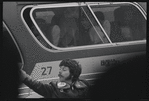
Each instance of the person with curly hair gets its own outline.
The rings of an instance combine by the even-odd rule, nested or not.
[[[21,69],[20,76],[21,81],[26,85],[37,93],[45,98],[86,98],[88,97],[89,83],[85,80],[79,79],[79,77],[81,73],[82,69],[80,64],[76,60],[70,59],[65,59],[61,61],[59,65],[60,68],[58,76],[59,76],[59,80],[55,81],[52,81],[48,84],[43,84],[42,82],[34,80],[27,74],[26,73],[26,72]]]

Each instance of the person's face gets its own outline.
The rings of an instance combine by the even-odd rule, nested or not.
[[[65,66],[61,66],[59,72],[58,77],[59,75],[59,80],[62,82],[64,82],[68,80],[71,80],[70,73],[70,72],[69,68]]]

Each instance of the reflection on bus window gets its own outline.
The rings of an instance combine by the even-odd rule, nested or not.
[[[107,31],[107,34],[109,35],[112,42],[123,42],[139,40],[144,40],[146,37],[146,21],[142,14],[141,13],[135,6],[131,5],[126,5],[116,6],[116,5],[111,7],[105,6],[91,6],[94,12],[95,13],[100,11],[101,13],[102,11],[105,16],[105,19],[109,21],[110,23],[110,28],[107,30],[105,27],[105,31]],[[110,34],[108,34],[109,33],[108,31],[110,30]],[[98,17],[96,14],[95,15]],[[100,22],[100,19],[99,20]]]

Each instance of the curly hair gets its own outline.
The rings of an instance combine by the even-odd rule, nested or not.
[[[59,65],[60,66],[65,66],[69,68],[71,76],[72,75],[73,76],[72,81],[75,82],[79,77],[82,71],[82,68],[80,64],[78,64],[80,63],[75,60],[71,59],[64,59],[64,61],[63,59]]]

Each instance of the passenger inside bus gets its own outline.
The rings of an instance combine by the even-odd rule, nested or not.
[[[51,23],[49,27],[48,25],[47,38],[48,38],[50,42],[52,42],[53,45],[58,46],[59,46],[60,32],[61,31],[59,25],[59,20],[60,16],[58,15],[59,16],[55,15],[54,15],[51,21]]]
[[[108,40],[103,32],[99,26],[95,26],[95,29],[93,26],[90,30],[89,33],[92,43],[96,44],[101,43],[99,44],[104,43],[108,43]],[[106,21],[104,15],[102,12],[98,11],[99,12],[95,12],[95,14],[97,17],[97,18],[103,27],[109,37],[110,35],[110,23],[107,19]],[[101,36],[102,40],[99,38],[98,34]],[[103,43],[102,41],[103,39]]]
[[[114,42],[132,41],[135,40],[143,40],[145,37],[145,31],[144,27],[145,29],[144,22],[145,24],[144,20],[145,21],[142,15],[136,8],[128,6],[124,6],[119,8],[114,11],[115,21],[114,25],[112,29],[113,31],[111,35],[111,40]]]
[[[89,31],[91,27],[91,24],[88,19],[86,15],[82,12],[81,13],[79,21],[81,22],[79,25],[80,29],[79,30],[79,36],[78,45],[87,45],[91,44],[90,36],[89,35]]]
[[[142,28],[145,28],[146,24],[145,26],[145,21],[142,14],[141,13],[141,12],[134,7],[133,6],[131,7],[123,7],[122,10],[125,9],[124,14],[124,27],[121,27],[125,30],[124,28],[129,28],[130,32],[123,32],[123,29],[122,31],[122,35],[125,36],[126,40],[129,38],[127,34],[128,33],[130,33],[131,37],[132,35],[131,40],[143,40],[141,39],[145,38],[145,29]]]
[[[52,25],[51,34],[52,38],[51,36],[52,40],[53,45],[58,46],[60,37],[60,27],[58,25],[54,25],[53,27]]]
[[[79,11],[78,13],[78,8],[67,8],[64,12],[63,16],[61,17],[59,25],[60,27],[60,47],[76,46],[76,38],[75,36],[78,31],[77,23],[76,20],[77,20],[79,16],[78,17]]]

